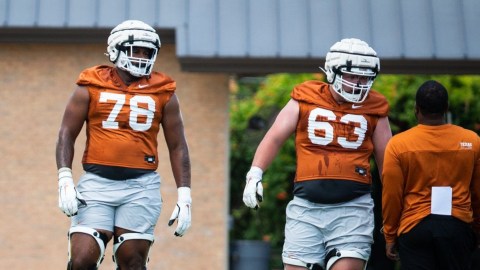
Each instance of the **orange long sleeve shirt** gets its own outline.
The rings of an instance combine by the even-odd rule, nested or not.
[[[386,149],[382,176],[383,190],[382,198],[384,234],[387,243],[394,243],[398,236],[409,231],[425,217],[431,213],[432,186],[448,186],[452,188],[452,216],[473,225],[476,232],[480,231],[480,140],[477,134],[473,132],[454,125],[446,124],[438,126],[417,125],[409,130],[394,136],[389,142]]]

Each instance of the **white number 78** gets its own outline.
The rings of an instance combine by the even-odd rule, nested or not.
[[[149,96],[141,96],[133,96],[130,100],[130,106],[129,125],[133,130],[140,131],[146,131],[151,127],[155,109],[155,101]],[[102,127],[108,129],[118,129],[119,125],[116,119],[122,108],[125,104],[126,99],[126,95],[106,92],[102,92],[100,95],[99,102],[106,102],[109,100],[114,100],[115,104],[112,109],[107,119],[102,122]],[[141,115],[147,116],[145,123],[139,123],[137,117]],[[145,109],[138,106],[139,103],[146,103],[149,109]]]

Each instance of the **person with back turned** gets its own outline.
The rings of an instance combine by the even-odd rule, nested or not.
[[[478,135],[474,132],[446,122],[446,115],[448,108],[448,93],[444,86],[438,82],[432,80],[424,83],[418,88],[416,95],[415,115],[418,121],[418,125],[406,131],[393,136],[386,148],[382,175],[383,187],[382,199],[384,234],[386,242],[386,256],[393,260],[400,260],[401,269],[408,270],[470,270],[471,257],[475,248],[478,244],[476,237],[480,232],[480,140]]]

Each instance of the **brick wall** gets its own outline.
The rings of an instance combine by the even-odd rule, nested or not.
[[[76,78],[82,69],[98,64],[110,64],[103,54],[106,46],[102,44],[0,44],[0,246],[0,264],[2,269],[65,269],[67,257],[67,232],[70,220],[57,208],[57,183],[54,151],[57,134],[66,102],[73,89]],[[175,47],[166,45],[160,50],[155,69],[168,74],[177,81],[177,91],[184,119],[192,163],[193,207],[193,224],[189,232],[182,238],[173,237],[174,228],[169,228],[166,224],[176,202],[176,190],[168,159],[168,154],[160,131],[159,138],[160,166],[158,170],[163,179],[162,188],[164,207],[155,232],[156,241],[151,251],[149,269],[226,269],[228,262],[227,218],[228,212],[228,80],[227,74],[195,73],[183,73],[175,56]],[[77,141],[73,175],[77,179],[81,172],[80,160],[85,139],[83,131]],[[101,269],[114,269],[111,257],[113,243],[109,243]]]

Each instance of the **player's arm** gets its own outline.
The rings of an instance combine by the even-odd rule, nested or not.
[[[78,86],[69,99],[64,113],[60,128],[56,145],[56,161],[58,169],[65,167],[72,168],[72,164],[74,153],[74,149],[75,141],[83,126],[83,125],[87,118],[90,98],[86,87]]]
[[[72,172],[72,162],[74,154],[74,149],[75,141],[84,124],[88,114],[89,100],[89,95],[87,89],[84,87],[78,86],[74,91],[69,100],[66,106],[58,136],[56,147],[56,161],[58,173],[59,208],[69,217],[77,214],[79,205],[86,205],[85,201],[75,187]]]
[[[297,125],[299,114],[299,105],[297,101],[293,99],[291,99],[280,112],[273,124],[264,137],[257,148],[252,164],[252,166],[259,167],[264,171],[271,163],[284,143],[295,130]]]
[[[388,117],[381,117],[378,121],[372,137],[374,148],[374,155],[378,170],[381,176],[383,168],[383,164],[386,146],[389,140],[391,139],[392,135],[391,129],[389,123]]]
[[[480,157],[477,157],[477,159],[475,162],[470,188],[471,192],[471,198],[473,213],[473,228],[477,236],[477,248],[480,248]],[[477,136],[477,141],[480,141],[478,138]]]
[[[384,165],[382,173],[382,182],[383,186],[382,193],[382,208],[383,232],[386,243],[386,256],[393,260],[398,260],[397,246],[397,233],[403,210],[403,200],[405,178],[403,174],[398,155],[396,154],[395,145],[389,143],[385,150],[385,156]]]
[[[177,203],[171,216],[168,225],[171,226],[178,218],[178,224],[174,234],[176,236],[183,236],[191,225],[191,205],[192,201],[191,196],[191,167],[188,146],[185,138],[183,121],[178,100],[174,93],[171,98],[164,108],[162,122],[163,131],[169,152],[171,166],[177,187],[178,197]]]
[[[190,187],[191,183],[191,171],[189,151],[184,132],[184,127],[178,99],[174,93],[170,100],[166,105],[163,112],[162,126],[166,142],[169,152],[172,170],[176,183],[177,187]]]
[[[251,167],[246,177],[246,185],[243,194],[243,200],[246,206],[252,208],[257,209],[260,203],[263,199],[263,187],[261,182],[263,173],[271,163],[284,143],[295,130],[297,125],[299,114],[299,105],[297,101],[293,99],[291,99],[280,112],[275,121],[262,140],[257,148]]]

